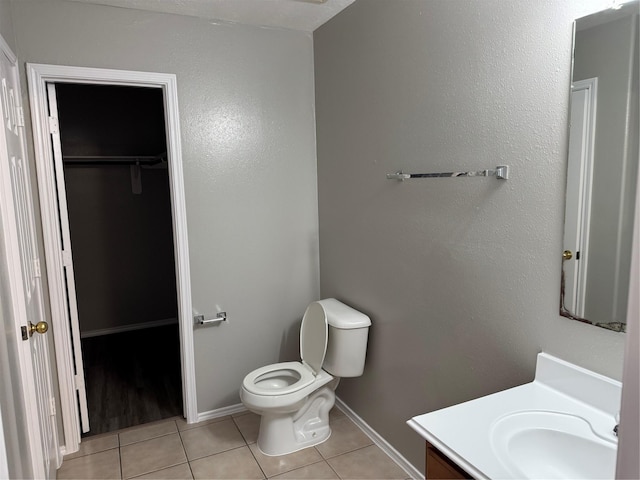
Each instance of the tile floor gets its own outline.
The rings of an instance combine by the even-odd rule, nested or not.
[[[381,450],[343,413],[334,407],[330,416],[332,435],[326,442],[289,455],[274,457],[265,456],[257,449],[256,442],[260,417],[249,411],[190,425],[181,418],[174,418],[86,438],[81,444],[80,451],[65,457],[62,467],[57,472],[57,479],[266,479],[407,479],[409,475]]]

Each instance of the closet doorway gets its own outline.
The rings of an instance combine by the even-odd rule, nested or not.
[[[50,115],[58,118],[59,152],[62,162],[56,159],[56,176],[62,175],[64,186],[59,183],[60,213],[63,217],[66,204],[67,219],[61,219],[61,225],[68,225],[68,232],[62,231],[63,249],[68,252],[70,263],[67,267],[67,288],[77,303],[77,327],[80,334],[83,371],[87,405],[83,428],[87,435],[99,434],[182,414],[182,402],[176,282],[163,96],[160,89],[140,87],[102,85],[51,83],[48,87]]]
[[[169,74],[34,64],[27,64],[35,151],[59,391],[66,454],[77,451],[82,433],[95,434],[182,413],[188,422],[197,421],[191,299],[176,77]]]

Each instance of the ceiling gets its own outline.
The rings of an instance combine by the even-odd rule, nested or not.
[[[212,20],[218,20],[243,24],[291,29],[311,32],[355,1],[356,0],[72,0],[84,3],[96,4],[197,17]]]

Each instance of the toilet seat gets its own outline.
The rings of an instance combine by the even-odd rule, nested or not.
[[[268,365],[257,369],[245,376],[242,386],[246,391],[255,395],[272,396],[281,396],[296,392],[310,385],[316,380],[316,376],[320,374],[326,353],[328,338],[328,323],[325,311],[319,303],[315,302],[308,306],[302,320],[300,334],[300,353],[302,362],[285,362]]]
[[[309,385],[314,382],[316,375],[309,367],[300,362],[284,362],[265,366],[257,369],[248,374],[243,381],[243,388],[249,392],[258,395],[272,396],[279,395],[284,395],[295,392]],[[277,377],[294,377],[289,385],[279,384],[283,382]]]

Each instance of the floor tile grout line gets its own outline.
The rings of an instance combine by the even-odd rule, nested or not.
[[[71,458],[70,458],[66,456],[63,460],[64,461],[68,462],[74,460],[97,454],[106,452],[107,451],[118,449],[120,448],[119,446],[116,446],[112,447],[101,450],[80,455],[77,455]]]
[[[125,444],[126,445],[121,445],[121,447],[126,447],[140,443],[151,440],[171,435],[177,433],[179,433],[179,431],[173,431],[175,432],[170,432],[155,436],[147,438],[133,442]]]
[[[186,464],[190,464],[188,463],[190,462],[187,461],[180,463],[163,467],[158,469],[143,473],[140,473],[140,474],[133,477],[129,477],[126,479],[122,479],[125,480],[134,480],[143,476],[155,473],[171,468]]]
[[[178,427],[178,434],[183,450],[185,454],[186,462],[191,474],[192,478],[195,479],[195,476],[192,468],[190,459],[189,458],[186,450],[187,450],[185,445],[180,431]],[[176,423],[176,428],[177,426],[177,421]]]
[[[179,429],[178,432],[178,436],[180,440],[181,445],[185,454],[185,456],[187,463],[190,463],[191,461],[187,452],[187,448],[186,448],[182,435],[182,433]]]
[[[124,477],[123,467],[122,460],[122,454],[120,440],[119,435],[119,433],[117,437],[118,439],[118,449],[119,469],[119,478],[122,480]]]
[[[334,473],[338,479],[341,479],[340,475],[338,473],[325,458],[324,461],[328,466]]]
[[[145,475],[163,470],[169,468],[184,464],[189,462],[183,442],[178,429],[174,432],[170,432],[166,434],[161,435],[125,445],[121,445],[120,450],[120,455],[121,475],[121,479],[125,480],[136,478]],[[127,447],[147,441],[153,440],[164,437],[169,436],[177,433],[184,453],[185,453],[185,461],[180,463],[175,464],[162,467],[158,469],[138,474],[134,477],[129,477],[125,479],[124,478],[122,460],[122,448]]]
[[[358,451],[372,446],[377,446],[375,447],[380,448],[374,443],[373,443],[366,445],[362,446],[349,450],[343,452],[329,457],[324,457],[321,453],[322,459],[327,460],[332,459]],[[388,456],[384,451],[383,453],[387,456]]]
[[[252,449],[250,448],[248,444],[246,446],[253,457],[255,461],[263,475],[264,480],[269,478],[263,468],[260,464]],[[256,447],[257,449],[257,444]]]
[[[286,473],[290,473],[301,469],[310,467],[317,464],[324,463],[339,477],[339,476],[335,470],[330,466],[326,460],[322,458],[321,460],[304,465],[296,467],[286,471],[280,472],[271,477],[264,477],[268,479],[266,480],[272,479],[280,475],[282,475]]]
[[[238,430],[240,434],[248,447],[249,444],[248,440],[245,436],[239,426],[234,417],[231,418],[231,419]],[[252,443],[254,443],[253,441]]]
[[[190,461],[187,461],[187,463],[189,470],[191,474],[192,479],[194,479],[196,478]]]
[[[208,454],[203,456],[192,459],[189,459],[187,456],[187,461],[190,462],[197,461],[202,459],[211,457],[236,450],[246,447],[248,447],[248,445],[242,445],[223,450],[213,453]]]

